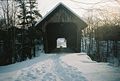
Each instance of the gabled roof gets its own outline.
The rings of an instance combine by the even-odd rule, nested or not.
[[[65,9],[65,10],[74,16],[82,23],[83,27],[87,27],[87,24],[82,20],[81,19],[77,14],[72,11],[72,10],[62,3],[60,3],[57,5],[46,15],[37,23],[35,27],[38,27],[38,24],[40,27],[43,23],[44,24],[45,21],[49,19],[52,15],[54,15],[55,12],[56,14],[57,10],[59,10],[61,8]]]

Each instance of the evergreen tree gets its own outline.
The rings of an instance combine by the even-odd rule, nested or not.
[[[27,28],[35,25],[35,23],[37,20],[38,19],[41,17],[42,17],[38,10],[37,9],[37,1],[35,0],[18,0],[16,1],[20,4],[18,6],[20,9],[18,16],[19,22],[19,26],[20,24],[23,28]]]
[[[18,7],[19,11],[18,15],[17,15],[19,20],[17,21],[19,22],[18,25],[20,25],[23,30],[25,28],[27,23],[26,16],[27,11],[26,6],[26,0],[15,0],[19,3]]]
[[[26,6],[28,11],[27,10],[27,14],[26,18],[28,22],[29,26],[34,26],[38,18],[39,19],[41,17],[42,17],[38,10],[37,9],[37,4],[36,0],[27,0],[27,2]]]
[[[35,56],[35,49],[34,38],[32,38],[32,39],[28,37],[28,31],[24,30],[27,29],[29,28],[27,27],[34,27],[35,23],[37,20],[38,19],[41,17],[42,17],[40,13],[39,15],[39,11],[37,9],[37,4],[36,0],[15,0],[17,1],[19,5],[18,6],[19,10],[18,8],[19,11],[18,16],[19,21],[19,25],[20,25],[22,29],[21,34],[21,56],[22,54],[21,58],[22,56],[21,60],[24,60],[28,57],[32,58],[30,57]],[[32,50],[30,49],[34,49],[34,53],[32,54],[28,54],[28,51]],[[30,30],[29,35],[31,32]],[[27,49],[30,48],[29,50]],[[26,49],[28,50],[25,50]]]

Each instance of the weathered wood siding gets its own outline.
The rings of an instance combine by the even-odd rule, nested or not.
[[[78,52],[80,52],[81,44],[81,30],[87,26],[87,24],[83,21],[75,14],[72,12],[67,8],[65,8],[67,7],[61,4],[59,5],[52,11],[46,16],[45,17],[40,23],[39,25],[38,23],[38,27],[41,27],[41,29],[43,33],[44,42],[44,46],[45,48],[43,49],[48,50],[48,43],[47,45],[48,41],[47,43],[48,38],[47,37],[47,33],[45,32],[47,32],[46,28],[48,24],[53,23],[74,23],[76,28],[77,29],[72,31],[75,31],[77,36],[76,35],[77,39],[75,39],[75,41],[77,44],[75,48],[77,51]]]
[[[75,16],[72,14],[70,14],[72,13],[67,10],[63,8],[58,9],[60,8],[58,8],[54,13],[54,14],[49,17],[47,21],[46,20],[42,28],[44,28],[43,30],[45,31],[45,28],[47,24],[49,23],[58,22],[72,22],[76,24],[79,30],[85,27],[84,26],[84,25],[82,21],[80,21],[80,19],[76,16]]]

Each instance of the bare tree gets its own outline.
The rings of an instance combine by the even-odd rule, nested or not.
[[[6,20],[5,25],[6,23],[6,27],[9,28],[11,26],[15,26],[16,24],[15,23],[17,22],[16,15],[17,11],[16,4],[14,0],[4,0],[6,1],[2,0],[0,2],[1,6],[2,14],[1,13],[2,18]]]

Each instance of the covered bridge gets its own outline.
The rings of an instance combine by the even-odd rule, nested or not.
[[[82,32],[81,30],[85,28],[86,26],[87,28],[87,24],[82,20],[74,13],[67,7],[63,4],[61,3],[59,4],[48,14],[39,22],[36,24],[36,28],[37,30],[41,30],[43,35],[44,49],[46,53],[50,53],[55,51],[56,49],[61,49],[61,47],[59,48],[57,46],[57,40],[60,38],[65,39],[66,45],[67,46],[63,49],[68,49],[72,51],[70,52],[80,52],[81,50],[81,38]]]

